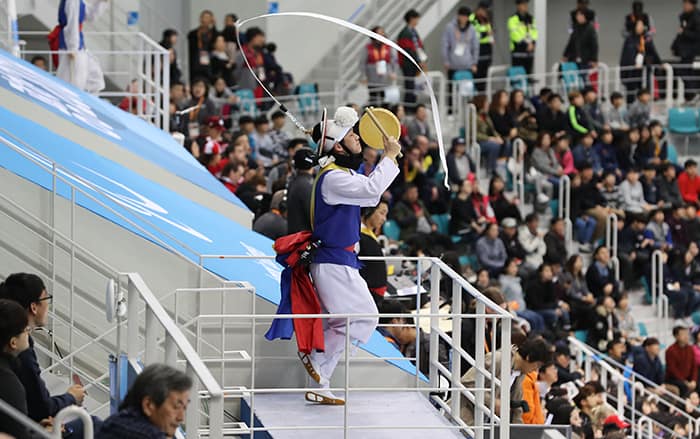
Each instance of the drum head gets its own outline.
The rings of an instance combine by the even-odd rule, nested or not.
[[[375,149],[384,149],[384,144],[382,134],[371,119],[369,115],[365,111],[359,122],[359,134],[363,141],[369,146]],[[400,123],[397,117],[389,110],[382,108],[373,108],[372,111],[378,121],[382,126],[388,135],[398,139],[401,133]]]

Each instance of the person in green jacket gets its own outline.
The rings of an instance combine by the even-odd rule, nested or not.
[[[510,48],[512,60],[512,66],[522,66],[528,75],[532,73],[536,43],[538,38],[538,32],[534,22],[534,18],[529,12],[529,0],[516,0],[516,6],[517,10],[515,14],[509,18],[507,24],[510,37]]]

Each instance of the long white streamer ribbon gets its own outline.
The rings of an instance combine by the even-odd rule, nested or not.
[[[400,53],[417,68],[424,79],[429,94],[431,106],[432,116],[439,148],[440,161],[445,174],[444,181],[445,187],[449,188],[448,171],[441,124],[439,118],[439,110],[437,100],[429,78],[416,61],[406,51],[393,41],[383,36],[350,22],[338,18],[311,12],[281,12],[272,14],[265,14],[250,18],[239,20],[236,24],[239,34],[243,25],[250,22],[264,18],[281,17],[304,17],[313,18],[338,25],[362,34],[379,41],[395,49]],[[260,80],[250,65],[245,54],[243,57],[251,73],[266,92],[280,107],[296,126],[305,131],[304,127],[275,97],[264,85]],[[239,36],[237,35],[239,47],[242,47]]]

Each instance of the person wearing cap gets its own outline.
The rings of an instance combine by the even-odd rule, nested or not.
[[[428,57],[424,49],[423,43],[416,29],[421,16],[415,9],[410,9],[404,16],[405,26],[398,35],[397,43],[405,51],[417,62],[422,66],[426,65]],[[399,62],[404,78],[405,95],[404,97],[405,109],[408,114],[415,112],[416,97],[415,92],[415,79],[419,72],[415,65],[408,60],[401,54],[399,54]]]
[[[468,71],[474,74],[477,72],[477,65],[479,58],[479,52],[480,44],[475,30],[470,21],[471,10],[465,6],[460,6],[457,11],[457,17],[447,23],[442,36],[441,47],[441,51],[444,65],[449,81],[453,80],[454,76],[457,71]],[[453,87],[448,87],[448,111],[452,111],[452,91]]]
[[[219,143],[209,137],[207,137],[204,144],[201,149],[200,159],[200,163],[207,168],[210,173],[218,178],[223,168],[222,161],[222,149]]]
[[[375,257],[380,257],[384,256],[381,244],[378,242],[377,233],[381,233],[382,227],[386,220],[389,209],[388,204],[384,201],[380,201],[377,206],[369,207],[364,207],[361,211],[362,221],[360,238],[358,256]],[[379,307],[383,301],[387,290],[387,266],[385,261],[364,261],[363,266],[360,270],[360,274],[366,282],[374,300]]]
[[[682,4],[683,12],[679,15],[680,27],[672,45],[671,49],[674,55],[680,58],[680,64],[684,65],[677,69],[677,74],[685,81],[686,97],[687,101],[692,100],[698,88],[698,81],[692,77],[697,75],[694,68],[690,66],[694,61],[700,46],[700,12],[697,7],[698,0],[683,0]]]
[[[526,253],[520,242],[518,234],[518,221],[514,218],[506,218],[501,221],[502,230],[500,236],[505,245],[508,257],[517,260],[519,267],[526,257]]]
[[[282,236],[287,235],[287,190],[280,190],[273,194],[270,204],[270,210],[257,218],[253,225],[253,230],[274,240]]]
[[[510,36],[511,66],[522,66],[528,75],[532,73],[535,51],[535,47],[538,37],[538,31],[535,25],[534,18],[529,12],[529,0],[516,0],[516,13],[509,18],[507,24]]]
[[[376,206],[384,193],[400,172],[396,160],[402,148],[395,138],[384,139],[384,155],[375,169],[368,177],[355,172],[362,160],[362,151],[358,135],[352,130],[359,118],[355,110],[349,107],[339,107],[332,120],[322,121],[313,128],[312,137],[319,146],[318,152],[321,169],[314,185],[311,204],[312,232],[312,242],[319,242],[309,268],[322,309],[331,314],[377,314],[378,310],[365,281],[359,273],[360,263],[355,252],[356,246],[360,240],[361,219],[360,208]],[[304,394],[307,401],[332,405],[344,404],[344,400],[333,395],[329,390],[330,380],[339,360],[345,349],[347,330],[351,343],[366,343],[376,328],[378,319],[374,317],[361,317],[348,321],[344,318],[328,318],[324,324],[324,351],[314,350],[309,354],[301,353],[300,358],[310,378],[310,384],[315,389]]]
[[[288,193],[287,206],[288,233],[291,234],[303,231],[311,231],[310,206],[314,175],[314,168],[316,165],[316,159],[312,150],[308,148],[300,148],[294,155],[293,160],[294,172],[288,184],[287,193]]]
[[[563,343],[557,343],[554,355],[554,363],[557,370],[557,379],[553,386],[558,387],[566,383],[573,382],[581,380],[583,376],[583,372],[579,369],[572,371],[570,367],[571,357],[571,352],[567,344]]]
[[[369,105],[380,106],[384,101],[384,92],[385,88],[395,82],[397,78],[398,66],[398,58],[396,52],[389,46],[374,38],[370,38],[370,42],[365,47],[365,51],[361,54],[360,63],[361,81],[368,86],[369,96]],[[371,30],[377,34],[386,37],[385,32],[383,27],[379,26],[374,26]]]
[[[491,0],[481,0],[478,4],[476,10],[471,14],[469,18],[476,32],[479,39],[479,56],[475,78],[477,80],[486,78],[488,70],[492,63],[492,59],[494,42],[493,31],[490,14]],[[476,82],[476,88],[481,92],[485,91],[486,85],[485,81]]]
[[[602,431],[603,435],[607,435],[613,432],[622,431],[628,429],[632,425],[622,420],[616,413],[611,415],[607,416],[603,422],[603,427]]]

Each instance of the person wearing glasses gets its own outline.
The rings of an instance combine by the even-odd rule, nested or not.
[[[0,299],[0,384],[0,398],[5,402],[23,414],[27,415],[27,405],[24,387],[15,374],[12,366],[16,361],[16,357],[29,348],[28,336],[29,329],[27,317],[18,304],[12,301]],[[29,438],[28,432],[23,426],[7,416],[4,412],[0,411],[0,433],[6,433],[18,439]]]
[[[19,378],[26,392],[27,415],[36,422],[56,415],[63,408],[72,405],[82,405],[85,395],[85,390],[81,384],[75,384],[70,386],[65,394],[51,396],[42,377],[34,346],[34,342],[31,336],[28,336],[28,348],[18,355],[18,363],[15,372]],[[34,330],[45,327],[48,322],[48,312],[53,296],[49,295],[42,279],[36,275],[25,273],[15,273],[8,276],[0,286],[0,299],[6,299],[17,303],[25,310],[29,329]],[[76,427],[82,430],[79,420]]]

